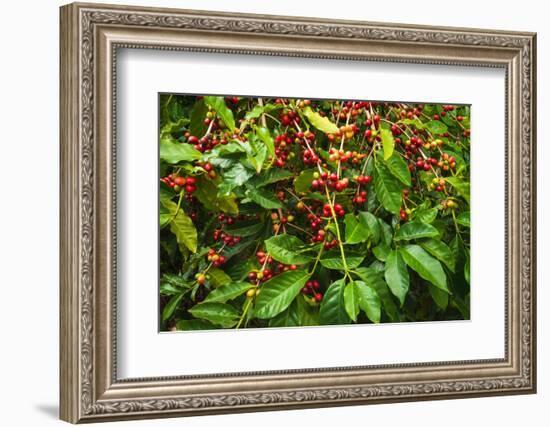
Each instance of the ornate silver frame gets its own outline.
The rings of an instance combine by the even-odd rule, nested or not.
[[[536,280],[535,80],[536,36],[532,33],[446,28],[274,16],[236,14],[90,4],[73,4],[61,7],[61,49],[60,120],[61,149],[60,350],[61,418],[72,423],[97,421],[360,404],[536,392],[535,290]],[[506,189],[506,333],[504,359],[301,370],[150,379],[117,380],[115,325],[116,307],[115,258],[114,157],[116,52],[119,47],[306,57],[501,67],[506,70]]]

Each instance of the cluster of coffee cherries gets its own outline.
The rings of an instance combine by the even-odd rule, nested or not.
[[[219,229],[215,229],[213,233],[213,240],[216,241],[220,241],[220,240],[226,245],[232,247],[239,243],[241,241],[241,237],[239,236],[234,236],[230,235],[223,231]]]
[[[456,160],[454,156],[451,156],[447,153],[443,153],[439,162],[437,163],[439,167],[445,171],[449,171],[451,169],[455,169],[456,165]]]
[[[287,158],[293,157],[293,153],[290,152],[290,146],[295,140],[286,133],[285,134],[277,135],[275,138],[275,153],[274,166],[283,168],[286,164]]]
[[[219,253],[214,249],[210,248],[207,254],[207,260],[212,263],[214,267],[218,267],[222,266],[225,262],[226,260],[225,256],[220,253]]]
[[[441,192],[445,190],[445,180],[443,179],[437,178],[433,178],[431,183],[429,184],[429,188],[438,192]]]
[[[333,205],[334,211],[337,216],[342,217],[345,215],[345,210],[341,204],[337,203]],[[323,216],[328,217],[332,216],[332,214],[331,205],[327,203],[323,207]]]
[[[317,302],[321,302],[323,298],[323,293],[319,292],[320,286],[319,282],[316,280],[311,280],[306,282],[305,286],[301,289],[302,294],[309,296],[313,296],[314,300]]]
[[[264,282],[283,272],[296,270],[297,268],[296,264],[287,265],[280,263],[275,263],[274,259],[263,251],[259,251],[255,254],[259,263],[262,267],[259,271],[250,271],[247,276],[249,281],[254,283],[259,282]]]
[[[168,175],[168,176],[161,178],[161,181],[172,188],[176,192],[178,193],[184,190],[188,193],[191,194],[196,191],[197,187],[196,186],[196,177],[183,177],[172,174]]]
[[[299,124],[301,121],[300,116],[295,112],[291,110],[287,111],[285,111],[281,112],[279,119],[280,119],[281,124],[285,126],[289,126],[294,123]]]
[[[184,135],[186,138],[187,143],[192,144],[195,149],[201,152],[207,152],[211,150],[218,145],[224,145],[228,143],[226,137],[219,138],[219,139],[211,134],[209,134],[203,137],[199,138],[197,136],[191,135],[188,131]],[[209,120],[208,118],[204,120]]]
[[[438,147],[442,147],[444,143],[443,140],[439,139],[435,139],[430,142],[425,142],[423,146],[425,150],[433,150],[437,148]]]
[[[367,200],[367,191],[365,190],[360,190],[358,187],[357,194],[353,199],[352,202],[358,205],[364,204]],[[354,180],[358,183],[359,187],[368,185],[372,180],[372,176],[368,175],[360,175],[355,177],[354,176]]]
[[[339,179],[337,174],[333,172],[329,174],[326,172],[315,172],[313,175],[313,179],[310,187],[314,190],[323,189],[325,185],[329,188],[334,190],[340,192],[348,188],[349,184],[349,179],[345,178]]]
[[[308,213],[307,218],[309,220],[311,228],[314,230],[316,230],[320,228],[322,222],[322,218],[318,215],[315,215],[311,213]]]
[[[202,163],[204,162],[198,162],[197,165],[198,166],[202,167],[208,174],[208,175],[211,179],[215,179],[217,176],[217,174],[212,164],[208,162]]]
[[[329,162],[336,162],[340,161],[341,163],[345,163],[350,162],[353,164],[357,164],[361,162],[367,155],[363,153],[359,153],[356,151],[350,151],[338,150],[335,148],[331,148],[329,151]]]
[[[422,157],[418,157],[415,163],[415,165],[417,169],[421,169],[425,171],[429,171],[432,167],[438,164],[438,160],[435,158],[431,157],[423,159]]]
[[[332,113],[338,116],[340,120],[344,120],[347,118],[348,114],[352,117],[356,117],[360,113],[362,109],[369,109],[371,105],[375,108],[378,104],[377,103],[365,101],[348,101],[344,103],[341,109],[336,108],[332,110]]]
[[[408,214],[406,210],[404,209],[400,209],[400,211],[399,215],[401,220],[406,221],[408,217]]]
[[[314,150],[310,148],[306,148],[303,152],[302,157],[302,159],[305,165],[309,165],[310,166],[318,164],[320,162],[320,158]]]
[[[344,140],[349,140],[353,138],[359,131],[359,129],[356,124],[353,124],[349,125],[349,124],[340,127],[338,132],[334,135],[337,137],[344,137]]]
[[[444,210],[445,209],[454,209],[459,205],[452,199],[446,199],[448,200],[444,200],[440,203]]]

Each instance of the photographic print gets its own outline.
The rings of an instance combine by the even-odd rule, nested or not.
[[[159,95],[160,220],[160,323],[162,332],[232,328],[294,327],[395,322],[439,321],[469,319],[470,217],[469,199],[470,107],[466,105],[448,105],[360,100],[297,99],[165,94]]]

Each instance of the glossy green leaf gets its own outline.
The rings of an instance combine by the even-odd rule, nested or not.
[[[368,285],[362,281],[354,281],[355,285],[359,299],[359,306],[365,313],[370,321],[374,323],[379,323],[381,319],[381,309],[382,305],[381,300],[376,290]]]
[[[226,285],[232,282],[232,280],[222,269],[213,267],[215,268],[209,268],[208,273],[209,279],[212,284],[216,287],[223,286],[221,285]]]
[[[294,181],[294,187],[297,193],[305,193],[310,191],[314,173],[318,171],[311,169],[306,169],[297,176]]]
[[[202,157],[202,153],[194,148],[191,144],[175,142],[169,139],[164,139],[160,141],[160,159],[166,162],[171,164],[175,164],[180,162],[185,161],[191,162],[199,159]]]
[[[385,266],[385,279],[392,293],[399,299],[401,306],[403,305],[407,294],[408,293],[410,281],[407,266],[398,250],[392,250],[388,255]]]
[[[383,307],[390,320],[394,322],[399,321],[400,317],[398,309],[394,301],[394,298],[387,284],[383,278],[382,274],[370,267],[359,267],[352,272],[356,275],[370,287],[376,291],[376,293],[379,297]]]
[[[459,178],[455,177],[447,177],[449,178],[445,178],[445,181],[449,183],[455,189],[457,193],[461,196],[469,203],[470,203],[470,183],[464,181]]]
[[[345,270],[340,250],[332,250],[323,253],[322,257],[320,259],[320,263],[325,267],[329,269],[341,270]],[[347,251],[346,250],[345,255],[346,263],[348,268],[351,269],[358,267],[365,257],[366,256],[355,252]]]
[[[190,123],[189,130],[192,135],[200,138],[206,133],[207,129],[207,125],[204,124],[204,120],[208,111],[207,107],[202,99],[197,101],[194,105],[190,115]]]
[[[217,113],[219,117],[225,124],[230,131],[233,131],[235,128],[235,122],[234,118],[233,113],[227,106],[223,97],[209,96],[205,96],[204,99],[205,104],[212,108]]]
[[[398,214],[401,208],[402,198],[402,187],[400,183],[379,160],[375,165],[374,185],[377,198],[387,211],[394,214]]]
[[[359,312],[359,295],[357,287],[355,282],[351,281],[345,286],[344,291],[344,304],[346,311],[348,315],[352,321],[357,321],[357,316]]]
[[[433,256],[443,263],[453,272],[455,271],[455,258],[450,248],[443,242],[439,240],[431,239],[420,241],[420,245],[428,252]]]
[[[470,227],[470,212],[468,211],[457,215],[457,223],[466,227]]]
[[[437,218],[438,210],[435,208],[425,208],[423,209],[419,209],[415,211],[414,216],[415,220],[419,221],[426,224],[430,224]]]
[[[380,224],[377,217],[370,212],[360,211],[357,217],[358,221],[362,224],[368,229],[370,236],[371,240],[374,244],[378,243],[381,237],[381,232],[382,232]]]
[[[423,278],[444,291],[449,292],[445,273],[439,261],[431,256],[421,247],[417,245],[408,245],[400,248],[400,253],[408,266],[419,274]]]
[[[169,212],[173,216],[169,223],[170,229],[171,231],[176,237],[178,244],[183,245],[193,253],[197,251],[197,231],[191,219],[182,209],[178,209],[177,204],[169,200],[160,200],[163,205]]]
[[[205,320],[218,325],[228,328],[235,326],[238,321],[240,316],[238,311],[232,306],[228,304],[217,302],[203,302],[196,305],[189,309],[189,312],[196,318]]]
[[[398,152],[394,152],[390,157],[386,158],[384,151],[385,164],[390,173],[402,183],[406,186],[411,186],[411,174],[405,161]]]
[[[436,304],[441,310],[445,310],[447,308],[449,301],[449,294],[446,292],[438,288],[430,283],[429,285],[428,283],[429,288],[429,292],[432,298]]]
[[[256,132],[259,138],[263,143],[267,149],[267,153],[272,156],[276,155],[275,154],[275,149],[274,142],[269,130],[267,128],[263,127],[256,127]]]
[[[299,265],[307,263],[311,261],[312,257],[299,250],[306,245],[299,239],[293,235],[281,234],[276,236],[272,237],[265,241],[265,245],[268,253],[276,260],[284,264],[290,265],[293,264]]]
[[[273,193],[262,188],[250,188],[245,192],[248,198],[262,207],[268,209],[275,209],[284,207],[280,201],[279,201]]]
[[[183,297],[183,294],[179,294],[172,297],[168,302],[164,308],[162,314],[162,320],[165,321],[171,318],[181,301]]]
[[[331,284],[325,293],[320,306],[319,316],[320,324],[325,325],[337,325],[348,324],[352,321],[346,311],[344,299],[345,281],[344,279],[340,279]]]
[[[289,307],[274,317],[269,320],[269,327],[290,327],[301,326],[297,305],[298,298],[296,298]]]
[[[385,262],[390,252],[391,248],[383,243],[379,245],[372,248],[373,253],[377,259],[383,262]]]
[[[345,222],[345,242],[348,244],[354,244],[364,242],[369,238],[370,234],[369,228],[362,222],[361,223],[353,213],[348,213],[350,214],[346,214],[344,222]]]
[[[384,160],[388,160],[394,152],[395,143],[395,139],[392,134],[391,131],[385,128],[380,128],[380,135],[382,142],[383,156]]]
[[[226,232],[232,236],[244,237],[248,237],[256,235],[264,229],[265,225],[263,222],[255,222],[249,221],[251,222],[239,222],[233,226],[226,226]]]
[[[313,126],[321,131],[325,133],[335,133],[339,130],[337,126],[326,117],[323,117],[316,112],[315,112],[309,107],[303,108],[303,113],[307,118],[311,124]]]
[[[431,237],[438,237],[439,233],[437,229],[431,225],[417,221],[405,222],[400,228],[399,228],[395,234],[394,238],[396,241],[417,239]]]
[[[308,272],[303,270],[298,270],[294,271],[288,271],[274,277],[266,282],[261,286],[261,290],[257,298],[254,310],[254,314],[257,318],[264,319],[272,318],[287,308],[300,292],[302,288],[310,277]]]
[[[248,282],[234,282],[220,286],[209,293],[204,302],[221,302],[223,303],[238,297],[246,292],[250,289],[254,287],[254,285]]]
[[[239,212],[237,203],[236,203],[234,195],[222,196],[218,195],[218,186],[210,179],[202,176],[198,178],[197,185],[197,189],[193,194],[201,203],[208,210],[216,212],[221,211],[232,214],[236,214]]]
[[[441,121],[437,120],[433,120],[424,124],[424,127],[430,131],[431,133],[436,134],[433,136],[439,136],[437,135],[442,134],[448,131],[448,129],[446,125]]]
[[[291,171],[286,169],[276,168],[272,168],[263,171],[261,175],[257,175],[250,179],[249,182],[251,186],[256,188],[265,186],[274,183],[281,181],[286,180],[294,176]]]

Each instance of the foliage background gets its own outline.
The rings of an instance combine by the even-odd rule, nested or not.
[[[469,316],[469,107],[356,101],[305,100],[208,96],[183,96],[167,94],[160,97],[160,132],[161,321],[163,329],[179,330],[242,327],[291,326],[465,319]]]

